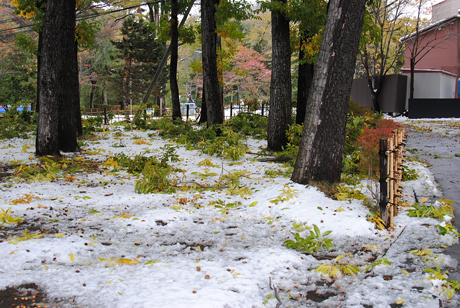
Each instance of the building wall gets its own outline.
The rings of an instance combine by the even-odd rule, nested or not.
[[[415,69],[433,69],[447,71],[459,76],[460,76],[459,42],[459,33],[460,27],[459,20],[455,19],[449,24],[438,27],[420,35],[420,39],[419,50],[424,49],[420,52],[423,54],[429,51],[425,56],[423,56],[415,66]],[[406,41],[405,60],[405,68],[410,68],[410,56],[412,48],[412,40]]]
[[[400,114],[407,110],[406,105],[406,99],[407,77],[402,75],[387,75],[384,80],[382,85],[382,89],[379,96],[380,107],[384,113],[391,113]],[[368,85],[368,81],[364,77],[359,79],[354,79],[353,81],[351,93],[351,99],[356,102],[361,106],[367,107],[371,109],[373,108],[371,95],[371,91]]]
[[[443,19],[447,19],[458,14],[458,10],[460,9],[460,0],[447,0],[442,2],[441,2],[432,6],[432,18],[431,22],[434,23],[439,21]]]
[[[414,98],[456,98],[455,91],[456,91],[457,77],[456,75],[445,72],[436,71],[430,70],[416,70],[414,76]],[[404,69],[402,74],[408,76],[408,80],[410,77],[410,71]],[[407,93],[410,93],[410,85],[408,81],[407,88]],[[408,105],[406,102],[406,108]]]

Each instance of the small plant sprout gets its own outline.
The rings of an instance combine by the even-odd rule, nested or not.
[[[365,272],[367,273],[373,270],[375,266],[383,266],[383,265],[387,266],[391,266],[392,263],[387,260],[389,259],[385,258],[380,258],[378,259],[367,266]]]
[[[450,205],[454,203],[454,202],[450,200],[445,199],[441,199],[436,201],[434,205],[426,206],[425,204],[421,204],[417,203],[413,204],[411,209],[405,210],[409,213],[406,214],[411,217],[416,217],[423,218],[430,217],[442,220],[444,220],[445,216],[453,217],[454,208]]]
[[[285,247],[293,249],[299,249],[304,251],[308,251],[310,253],[314,253],[324,249],[329,249],[333,247],[333,240],[326,238],[332,231],[327,231],[322,234],[317,226],[313,225],[314,231],[310,230],[310,234],[307,238],[303,238],[297,233],[291,233],[295,236],[295,240],[286,240],[284,243]]]
[[[340,274],[347,275],[351,275],[353,276],[362,270],[358,267],[354,266],[349,263],[343,262],[339,264],[339,261],[346,256],[350,255],[350,253],[346,253],[348,254],[341,255],[333,259],[331,263],[324,263],[318,266],[315,270],[315,272],[319,272],[326,276],[331,277],[337,278]]]
[[[3,224],[16,224],[24,220],[20,217],[15,217],[11,216],[11,207],[6,210],[6,212],[2,207],[2,213],[0,213],[0,223]]]
[[[456,228],[454,227],[453,226],[451,223],[444,222],[436,226],[438,229],[439,234],[442,236],[448,235],[452,235],[454,239],[458,239],[460,235]]]
[[[199,166],[214,167],[221,167],[218,165],[214,164],[210,158],[207,158],[203,160],[198,163]]]
[[[338,186],[337,189],[339,191],[335,194],[335,198],[339,201],[343,201],[353,199],[361,200],[365,200],[367,198],[366,197],[361,191],[353,189],[352,187],[344,186]]]
[[[294,229],[298,231],[298,232],[302,232],[307,230],[311,230],[313,228],[309,226],[308,226],[305,224],[301,222],[297,223],[296,222],[294,219],[293,224],[293,228],[291,229]]]
[[[39,231],[35,233],[30,233],[26,230],[24,230],[24,234],[21,238],[21,236],[14,236],[7,242],[13,244],[17,244],[21,241],[24,241],[32,239],[37,239],[45,236],[43,235],[49,232],[43,233],[42,233]]]
[[[374,223],[376,228],[380,230],[384,230],[386,227],[385,223],[381,218],[379,213],[377,212],[370,211],[371,214],[368,214],[367,216],[367,220],[370,222]]]
[[[423,271],[429,274],[428,280],[432,280],[432,283],[437,291],[441,294],[445,295],[447,299],[451,299],[455,292],[460,292],[460,285],[458,281],[454,280],[449,280],[448,277],[449,274],[447,270],[442,273],[441,274],[441,270],[439,266],[437,266],[437,269],[427,268]]]
[[[296,197],[298,194],[298,190],[294,189],[292,189],[287,185],[283,185],[286,187],[280,190],[282,192],[281,195],[269,201],[272,203],[273,203],[277,204],[279,202],[289,201],[292,198]]]

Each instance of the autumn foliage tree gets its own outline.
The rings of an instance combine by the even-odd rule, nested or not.
[[[255,50],[241,46],[232,63],[232,69],[226,72],[224,76],[227,91],[236,88],[240,95],[240,99],[248,100],[265,99],[269,97],[269,90],[271,74],[271,70],[268,69],[266,63],[268,59]]]

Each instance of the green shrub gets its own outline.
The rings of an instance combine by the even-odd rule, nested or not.
[[[248,136],[252,136],[256,138],[265,139],[266,137],[266,131],[268,123],[268,118],[257,114],[248,113],[240,112],[237,116],[233,117],[227,121],[226,120],[225,126],[230,128],[234,131]]]
[[[17,107],[24,104],[18,103],[9,107],[0,119],[0,139],[17,137],[22,138],[28,138],[27,133],[35,130],[38,119],[38,115],[36,112],[30,111],[24,108],[22,112],[17,111]]]

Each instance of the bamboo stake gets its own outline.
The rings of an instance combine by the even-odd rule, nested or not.
[[[389,140],[389,144],[388,148],[389,156],[388,162],[389,170],[389,182],[388,180],[389,186],[388,192],[389,194],[388,198],[389,202],[389,207],[390,217],[389,222],[390,228],[393,227],[393,218],[394,210],[393,212],[394,200],[394,140],[395,139],[391,138]]]

